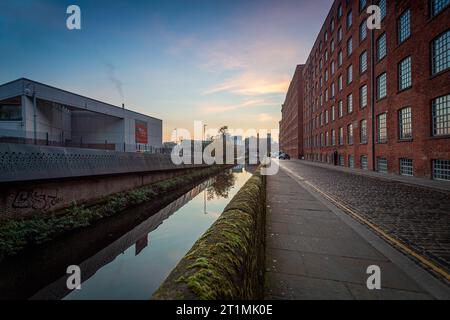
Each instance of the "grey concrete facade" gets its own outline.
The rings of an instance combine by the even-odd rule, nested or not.
[[[162,120],[119,107],[30,80],[23,78],[4,84],[0,86],[0,102],[10,99],[20,99],[21,115],[20,119],[8,119],[0,118],[0,135],[36,140],[43,140],[60,141],[66,143],[93,145],[110,145],[112,150],[125,151],[135,151],[139,144],[158,148],[162,146]],[[144,124],[147,131],[144,135],[147,139],[146,143],[137,140],[136,129],[138,123]]]

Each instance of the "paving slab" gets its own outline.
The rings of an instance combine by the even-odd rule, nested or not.
[[[303,300],[330,299],[334,300],[367,299],[433,299],[434,297],[401,268],[378,250],[347,223],[333,212],[324,200],[319,199],[299,181],[281,169],[278,175],[267,177],[267,207],[266,246],[266,299],[288,299]],[[368,278],[367,269],[371,264],[381,267],[381,277],[382,289],[374,291],[368,289],[366,283]]]

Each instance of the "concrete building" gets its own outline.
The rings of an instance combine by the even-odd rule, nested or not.
[[[303,99],[304,101],[303,92],[303,75],[304,65],[298,65],[296,68],[295,73],[289,87],[284,104],[282,106],[282,119],[280,123],[280,150],[289,154],[291,157],[300,159],[304,156],[303,143]]]
[[[5,84],[0,85],[0,142],[27,143],[104,149],[120,151],[130,151],[143,150],[162,147],[162,120],[145,115],[79,95],[59,89],[34,81],[22,78]]]
[[[382,172],[444,180],[450,180],[450,0],[413,1],[370,0],[335,0],[304,67],[303,76],[304,100],[303,107],[303,143],[307,160]],[[372,4],[379,5],[382,17],[381,30],[368,30],[367,25],[367,7]]]

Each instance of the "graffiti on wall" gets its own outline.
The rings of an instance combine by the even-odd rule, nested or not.
[[[61,202],[62,202],[62,199],[58,197],[58,190],[46,190],[32,189],[30,190],[21,190],[13,194],[12,195],[12,207],[15,209],[23,209],[44,210],[48,210],[52,208]]]

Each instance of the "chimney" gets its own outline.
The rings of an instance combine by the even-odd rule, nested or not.
[[[126,104],[122,103],[122,108],[125,109],[125,105]]]

